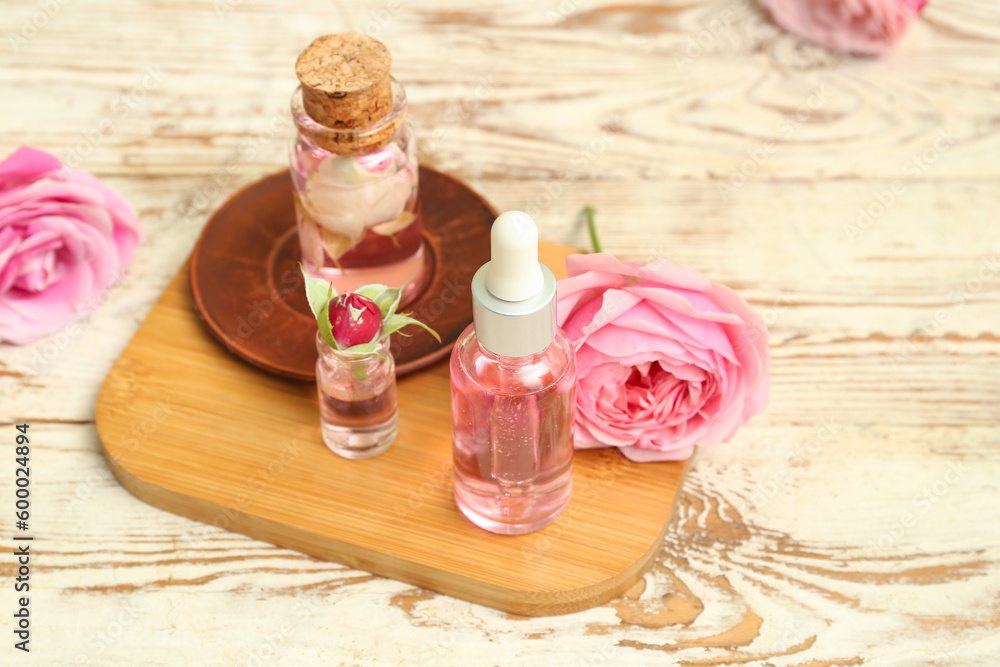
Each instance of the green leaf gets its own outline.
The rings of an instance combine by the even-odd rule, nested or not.
[[[413,213],[404,211],[402,214],[393,220],[373,226],[371,230],[375,233],[380,235],[393,237],[395,233],[399,232],[408,227],[417,219]]]
[[[322,307],[320,312],[317,316],[317,322],[320,334],[323,339],[332,349],[339,350],[340,348],[333,336],[331,324],[329,318],[329,311],[330,303],[328,298],[326,302]]]
[[[406,314],[395,314],[383,321],[383,331],[379,338],[382,338],[396,332],[405,327],[411,325],[417,325],[423,328],[433,335],[436,340],[441,341],[440,337],[437,332],[422,322],[413,318]]]
[[[306,272],[301,262],[299,265],[305,280],[306,296],[313,314],[319,319],[319,315],[324,306],[328,305],[332,294],[332,284],[324,280],[309,276]]]
[[[327,253],[334,262],[339,267],[339,258],[356,245],[356,242],[349,237],[329,230],[320,225],[320,234]]]
[[[401,299],[402,290],[398,288],[388,288],[374,300],[382,313],[383,321],[394,315]]]
[[[369,299],[375,301],[380,294],[389,288],[383,284],[374,283],[365,285],[353,290],[354,293]]]
[[[379,346],[378,340],[367,343],[360,344],[345,348],[342,348],[338,351],[347,354],[362,356],[370,355],[375,353]]]
[[[391,288],[385,285],[379,284],[372,284],[359,287],[354,293],[367,298],[373,301],[381,311],[383,321],[394,314],[401,298],[401,289],[397,288]]]

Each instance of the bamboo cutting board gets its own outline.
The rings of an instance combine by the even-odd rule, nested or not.
[[[568,613],[595,606],[623,593],[641,577],[661,548],[683,463],[630,463],[615,450],[590,450],[576,453],[572,502],[557,521],[537,533],[502,537],[478,529],[460,515],[451,498],[451,425],[447,360],[399,380],[399,437],[387,452],[370,460],[350,461],[332,454],[320,440],[316,385],[272,376],[233,357],[207,331],[194,312],[185,266],[174,278],[103,382],[95,415],[106,458],[117,479],[135,496],[162,509],[321,558],[513,613],[536,616]],[[568,248],[545,245],[541,257],[560,276]]]

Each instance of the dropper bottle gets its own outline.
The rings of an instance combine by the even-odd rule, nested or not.
[[[527,214],[515,210],[499,215],[491,230],[491,261],[479,269],[472,280],[474,322],[461,334],[452,352],[450,364],[453,425],[454,497],[459,510],[477,526],[499,534],[519,534],[534,531],[552,522],[569,503],[572,484],[573,419],[576,379],[575,355],[568,339],[556,323],[556,280],[551,270],[538,260],[537,226]]]

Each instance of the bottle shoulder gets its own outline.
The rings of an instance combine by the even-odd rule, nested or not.
[[[575,356],[572,344],[561,329],[557,329],[552,344],[541,352],[525,357],[514,358],[497,356],[482,348],[475,333],[474,325],[470,325],[457,340],[451,355],[451,373],[453,383],[471,382],[483,391],[506,394],[530,394],[546,390],[558,384],[571,385],[575,383]]]

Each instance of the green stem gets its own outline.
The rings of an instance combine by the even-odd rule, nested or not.
[[[597,232],[595,220],[595,207],[587,205],[584,209],[592,245],[594,252],[601,253],[603,251]]]

